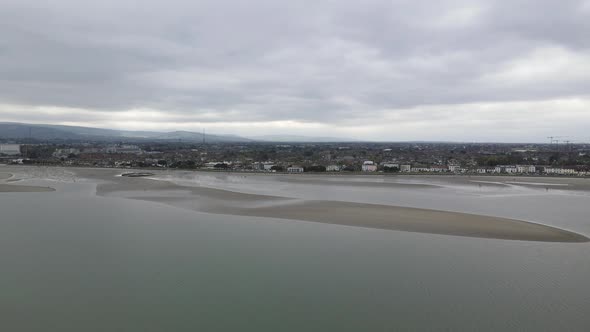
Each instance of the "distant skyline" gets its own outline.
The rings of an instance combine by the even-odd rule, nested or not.
[[[442,1],[381,0],[297,1],[256,0],[244,1],[205,0],[199,1],[106,0],[99,2],[60,0],[41,2],[30,0],[3,0],[0,6],[0,122],[57,124],[131,130],[175,131],[181,130],[245,136],[282,135],[325,136],[381,141],[548,142],[547,136],[566,136],[572,142],[590,142],[590,0]]]

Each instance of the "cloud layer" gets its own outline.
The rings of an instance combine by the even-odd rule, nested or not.
[[[541,141],[545,136],[567,132],[579,140],[590,140],[584,128],[590,124],[590,1],[519,0],[515,1],[418,1],[402,0],[334,1],[217,0],[195,1],[108,0],[94,3],[69,0],[58,0],[42,3],[30,0],[3,0],[0,12],[0,121],[44,122],[138,129],[192,129],[209,128],[218,132],[242,134],[280,133],[322,135],[335,135],[380,140],[430,139],[452,140]]]

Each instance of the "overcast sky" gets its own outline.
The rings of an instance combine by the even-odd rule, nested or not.
[[[286,134],[342,137],[375,140],[545,141],[549,135],[566,135],[577,142],[590,140],[590,0],[432,1],[406,0],[287,0],[166,0],[110,0],[92,1],[70,0],[0,0],[0,121],[80,125],[122,129],[189,130],[245,135]]]

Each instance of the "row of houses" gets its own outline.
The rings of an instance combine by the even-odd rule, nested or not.
[[[588,172],[578,170],[574,168],[562,167],[545,166],[525,165],[501,165],[493,167],[483,167],[477,168],[476,172],[479,174],[545,174],[568,175],[576,175],[580,174],[584,175]]]
[[[463,168],[459,165],[449,165],[417,166],[413,166],[410,164],[388,163],[384,163],[380,165],[382,169],[394,169],[397,171],[405,173],[467,173],[488,174],[537,174],[560,175],[587,175],[589,172],[569,167],[537,166],[533,165],[500,165],[493,167],[481,167],[474,169]],[[364,161],[362,169],[363,172],[376,172],[378,169],[377,165],[371,161]]]

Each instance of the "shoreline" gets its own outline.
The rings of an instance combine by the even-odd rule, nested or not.
[[[553,174],[549,175],[541,174],[492,174],[466,173],[432,172],[433,173],[421,172],[368,172],[356,171],[350,172],[346,171],[332,172],[308,172],[300,173],[278,172],[273,172],[246,170],[220,170],[196,168],[198,169],[177,168],[132,167],[124,168],[75,165],[67,165],[23,164],[16,165],[10,164],[5,164],[6,167],[32,167],[84,169],[92,169],[130,171],[168,171],[199,172],[213,174],[243,174],[267,176],[269,175],[304,176],[339,176],[343,177],[356,176],[374,176],[395,177],[399,176],[420,177],[458,177],[495,178],[499,177],[514,178],[559,179],[585,179],[590,181],[590,175],[561,175]]]
[[[19,185],[7,184],[12,183],[19,181],[14,179],[14,174],[5,172],[0,172],[0,193],[14,193],[37,192],[50,192],[57,191],[53,188],[49,187],[37,186],[23,185]]]
[[[187,186],[164,179],[119,176],[126,169],[82,168],[71,168],[76,178],[92,180],[97,184],[95,192],[96,196],[148,201],[205,213],[293,220],[377,229],[479,238],[527,241],[576,243],[589,242],[589,238],[581,234],[548,225],[528,221],[475,214],[420,208],[319,199],[313,200],[252,193],[245,193],[206,186]],[[39,191],[54,191],[54,188],[0,184],[0,192]],[[296,176],[281,178],[298,183],[314,183],[311,176],[302,181]],[[438,183],[434,182],[432,187],[421,184],[409,184],[423,190],[437,190]],[[466,177],[455,179],[454,183],[461,185],[472,180]],[[385,185],[408,185],[393,182]],[[383,186],[383,182],[376,182],[378,186]],[[363,185],[372,185],[369,181]],[[323,177],[315,175],[319,180]]]
[[[582,176],[521,175],[493,174],[452,174],[436,173],[432,174],[416,173],[382,173],[344,172],[312,172],[295,174],[283,172],[278,173],[268,172],[234,171],[227,171],[191,169],[145,168],[114,168],[87,166],[22,165],[8,165],[7,168],[15,167],[20,168],[40,168],[69,169],[82,171],[86,170],[109,171],[123,173],[138,171],[147,171],[156,172],[156,174],[177,172],[192,173],[207,175],[222,175],[229,176],[233,175],[246,176],[275,177],[295,182],[304,182],[319,178],[324,178],[344,180],[341,184],[348,186],[361,186],[366,185],[370,186],[391,185],[401,186],[406,185],[414,187],[422,186],[432,188],[440,187],[440,183],[434,183],[425,184],[421,183],[389,182],[385,184],[377,182],[345,181],[349,179],[397,179],[435,180],[443,183],[448,182],[452,184],[500,186],[513,185],[536,189],[547,189],[536,182],[543,180],[546,184],[548,189],[555,190],[590,191],[590,177]],[[328,184],[338,185],[337,181],[330,180]],[[566,182],[556,184],[554,182]]]
[[[206,187],[194,187],[182,186],[168,181],[142,178],[117,178],[97,186],[97,195],[105,197],[115,197],[154,202],[195,211],[215,214],[258,217],[314,222],[377,229],[479,238],[527,241],[552,242],[581,243],[590,241],[586,236],[567,230],[533,222],[499,217],[418,208],[324,200],[306,200],[275,196],[242,193]]]

